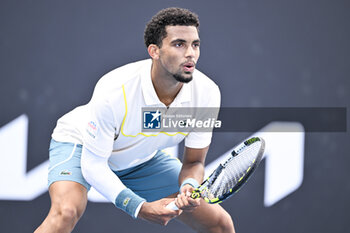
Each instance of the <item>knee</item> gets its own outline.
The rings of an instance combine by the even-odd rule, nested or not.
[[[56,227],[60,228],[60,226],[67,226],[74,227],[76,223],[77,223],[83,212],[84,211],[80,211],[77,207],[73,205],[69,205],[65,204],[65,205],[53,208],[52,213],[53,219],[55,219],[54,224],[59,226]]]
[[[68,222],[66,221],[73,222],[77,222],[80,217],[81,217],[81,212],[80,214],[78,210],[75,206],[71,206],[67,205],[69,206],[64,206],[60,208],[59,215],[62,221]]]
[[[224,212],[219,221],[218,225],[217,225],[219,229],[218,228],[216,232],[227,233],[233,233],[235,232],[232,218],[231,217],[227,212]]]

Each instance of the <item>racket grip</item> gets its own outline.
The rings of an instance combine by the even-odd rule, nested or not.
[[[175,203],[175,201],[173,201],[167,205],[166,208],[173,210],[179,210]]]

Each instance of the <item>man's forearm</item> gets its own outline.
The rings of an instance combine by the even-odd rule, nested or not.
[[[179,184],[182,185],[185,180],[191,178],[195,180],[200,184],[203,180],[205,168],[204,166],[205,162],[205,159],[209,146],[208,147],[202,148],[201,149],[185,147],[184,153],[183,164],[179,177]],[[193,184],[190,185],[194,186]]]
[[[198,162],[184,163],[179,176],[179,184],[181,185],[186,179],[191,178],[195,179],[199,184],[203,181],[204,173],[204,164],[201,162],[200,162],[196,161]]]

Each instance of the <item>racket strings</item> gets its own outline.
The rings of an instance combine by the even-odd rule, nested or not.
[[[245,148],[237,155],[233,157],[224,164],[224,167],[221,172],[217,177],[208,190],[210,199],[218,197],[230,192],[231,189],[241,181],[247,172],[247,171],[251,166],[256,158],[257,153],[260,149],[262,143],[254,143],[254,144]]]

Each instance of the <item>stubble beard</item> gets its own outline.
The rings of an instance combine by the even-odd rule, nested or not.
[[[192,76],[188,77],[187,78],[180,74],[173,74],[174,79],[179,82],[184,83],[190,83],[188,82],[192,81],[193,77],[191,73],[191,75]]]

